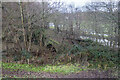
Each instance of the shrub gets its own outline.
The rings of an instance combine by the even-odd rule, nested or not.
[[[110,67],[116,66],[116,63],[117,65],[119,61],[118,60],[119,56],[118,58],[118,53],[115,51],[109,48],[104,46],[98,46],[100,45],[96,46],[89,46],[87,47],[89,54],[88,59],[90,63],[96,65],[94,66],[99,66],[97,65],[102,66],[100,67],[104,69],[105,67],[106,64],[109,68]]]

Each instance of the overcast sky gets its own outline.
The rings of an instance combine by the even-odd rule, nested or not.
[[[67,4],[75,4],[76,7],[85,5],[86,3],[92,1],[90,0],[61,0]]]
[[[66,3],[67,4],[74,4],[76,7],[85,5],[86,3],[92,1],[90,0],[51,0],[53,1],[57,2],[55,1],[61,1]]]
[[[67,4],[74,4],[76,7],[83,6],[87,3],[92,2],[102,2],[115,1],[120,1],[118,0],[51,0],[54,1],[61,1],[66,3]]]

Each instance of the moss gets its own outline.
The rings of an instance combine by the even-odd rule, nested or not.
[[[59,42],[50,38],[50,41],[53,45],[53,43],[58,44],[59,44]]]

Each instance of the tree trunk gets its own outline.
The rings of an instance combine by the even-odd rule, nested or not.
[[[118,42],[119,52],[120,50],[120,0],[118,3]]]
[[[31,26],[31,21],[29,17],[29,13],[27,13],[28,19],[28,32],[31,34],[27,36],[29,36],[29,37],[28,50],[27,48],[28,52],[30,52],[31,46],[32,35]]]
[[[23,11],[22,2],[19,3],[20,7],[21,20],[23,32],[24,43],[24,47],[23,50],[24,48],[27,49],[26,46],[27,48],[26,39],[26,33],[24,25],[24,18]]]

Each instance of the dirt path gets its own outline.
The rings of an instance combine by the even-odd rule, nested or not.
[[[96,70],[82,71],[78,73],[71,74],[67,75],[58,74],[54,74],[46,72],[38,72],[40,73],[36,72],[30,72],[18,70],[19,71],[12,71],[8,69],[3,69],[2,71],[3,77],[7,77],[8,78],[13,77],[17,77],[24,78],[22,77],[31,78],[117,78],[115,77],[110,75],[109,73],[112,73],[109,71],[103,72],[99,72]]]

